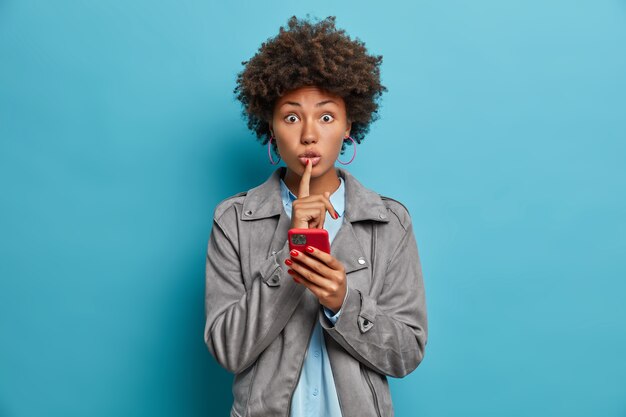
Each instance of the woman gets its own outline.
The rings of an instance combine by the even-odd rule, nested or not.
[[[249,128],[285,162],[261,185],[222,201],[216,208],[208,248],[206,268],[206,314],[205,341],[211,353],[221,365],[234,374],[232,416],[393,416],[393,408],[386,376],[402,377],[413,371],[423,359],[427,337],[427,316],[421,267],[409,212],[401,203],[368,190],[347,171],[334,166],[349,141],[356,149],[377,114],[379,97],[386,88],[380,84],[379,67],[383,57],[368,55],[363,43],[335,28],[333,16],[316,23],[292,17],[276,37],[265,42],[239,75],[235,91],[244,108]],[[331,242],[331,254],[309,247],[304,252],[290,251],[287,236],[289,228],[326,228]]]

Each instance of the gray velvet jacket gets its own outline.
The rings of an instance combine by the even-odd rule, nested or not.
[[[394,410],[386,376],[403,377],[413,371],[423,359],[427,340],[427,315],[421,266],[410,216],[406,208],[397,201],[384,197],[364,187],[347,171],[336,168],[345,183],[345,209],[343,223],[331,245],[331,254],[343,263],[346,272],[348,291],[339,319],[334,326],[327,319],[319,302],[309,290],[293,281],[283,261],[289,257],[287,234],[291,222],[283,207],[280,191],[280,179],[287,169],[282,167],[275,170],[268,180],[257,187],[224,200],[216,207],[207,251],[205,304],[206,318],[204,338],[209,351],[222,366],[234,374],[232,417],[289,417],[292,395],[296,387],[312,330],[317,319],[321,323],[343,417],[393,416]]]

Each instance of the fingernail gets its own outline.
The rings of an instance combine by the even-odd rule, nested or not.
[[[289,259],[286,259],[285,262],[286,265],[290,266],[294,263]]]
[[[294,277],[292,277],[293,279],[296,283],[300,283],[300,280],[298,278]]]
[[[296,250],[292,250],[290,253],[291,255],[295,257],[296,256],[298,256],[298,252]]]
[[[333,218],[336,219],[338,218],[338,214],[336,213],[334,213]]]
[[[294,274],[294,271],[292,269],[288,269],[288,271],[287,271],[290,275]]]
[[[312,253],[314,252],[314,249],[312,247],[308,246],[307,245],[306,250],[307,252]]]

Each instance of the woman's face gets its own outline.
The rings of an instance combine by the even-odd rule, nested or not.
[[[300,176],[303,174],[307,158],[313,163],[311,177],[319,177],[334,168],[334,164],[340,152],[343,140],[349,135],[351,124],[347,119],[345,103],[341,97],[331,94],[313,86],[306,86],[291,91],[280,97],[275,104],[270,128],[273,132],[280,156],[290,169]]]

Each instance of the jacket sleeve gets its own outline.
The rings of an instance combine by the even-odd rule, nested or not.
[[[376,372],[394,377],[404,377],[414,370],[423,359],[427,340],[427,316],[424,285],[418,251],[412,226],[410,223],[387,268],[384,285],[377,299],[354,288],[348,288],[348,293],[341,310],[341,315],[334,326],[320,314],[320,322],[323,328],[352,356]]]
[[[304,294],[303,288],[294,283],[290,276],[282,266],[289,253],[287,235],[281,249],[264,261],[249,287],[244,286],[241,270],[237,241],[232,239],[226,234],[226,230],[232,230],[237,228],[224,229],[215,217],[207,249],[206,266],[205,303],[206,323],[204,333],[204,340],[210,352],[223,367],[234,373],[239,373],[255,362],[258,357],[283,329]]]

